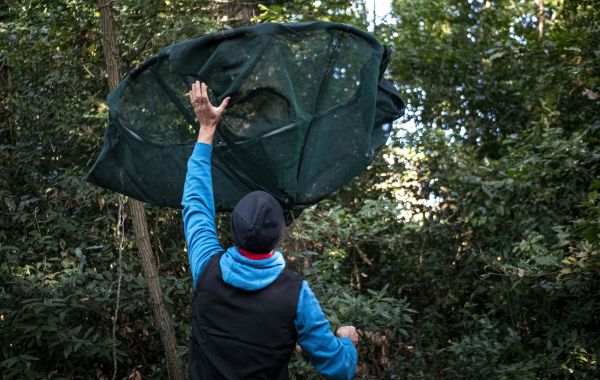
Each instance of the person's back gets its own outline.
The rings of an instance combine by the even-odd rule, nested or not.
[[[282,210],[277,201],[266,192],[252,192],[239,201],[231,215],[231,231],[235,246],[224,251],[219,244],[215,229],[210,158],[215,128],[229,100],[225,99],[220,107],[213,107],[208,100],[206,85],[195,82],[190,95],[195,112],[201,125],[198,141],[188,163],[188,169],[182,202],[184,227],[195,291],[192,308],[193,317],[188,369],[191,379],[284,379],[288,377],[287,367],[296,342],[300,345],[315,367],[330,379],[350,379],[356,370],[357,352],[353,345],[358,339],[355,329],[348,325],[337,330],[342,339],[333,335],[318,303],[308,284],[297,275],[285,271],[285,261],[281,253],[272,250],[280,240],[284,227]]]
[[[287,378],[287,368],[290,355],[296,344],[296,333],[294,323],[301,284],[301,278],[284,272],[270,286],[254,291],[247,291],[223,282],[219,265],[220,254],[213,257],[200,277],[193,305],[193,335],[190,350],[190,378],[224,378],[283,379]]]

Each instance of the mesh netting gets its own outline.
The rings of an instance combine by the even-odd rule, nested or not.
[[[216,208],[220,211],[230,211],[242,196],[253,190],[264,190],[274,195],[286,210],[298,212],[329,195],[368,166],[389,137],[391,122],[402,115],[403,104],[393,86],[383,78],[389,51],[371,35],[347,25],[316,22],[300,24],[266,24],[215,33],[167,47],[129,74],[109,96],[110,120],[101,154],[87,177],[90,182],[154,205],[180,207],[187,162],[197,137],[198,129],[187,93],[196,79],[207,83],[214,105],[229,95],[232,99],[215,134],[212,168]]]

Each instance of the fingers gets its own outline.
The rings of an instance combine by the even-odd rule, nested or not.
[[[207,87],[205,83],[201,83],[200,86],[200,103],[205,106],[208,105],[212,105],[209,100],[207,92],[208,92]]]
[[[192,104],[193,108],[194,107],[197,105],[199,92],[198,89],[199,85],[199,81],[195,81],[192,85],[192,87],[190,93],[190,100]]]
[[[227,108],[227,107],[230,101],[231,97],[228,97],[224,99],[218,108],[220,114],[221,113]]]
[[[350,338],[354,345],[357,345],[359,340],[359,336],[355,327],[353,326],[342,326],[336,331],[336,335],[340,338],[345,337]]]
[[[197,80],[192,84],[192,88],[189,94],[190,100],[194,109],[201,108],[211,108],[216,111],[220,114],[226,109],[230,102],[231,97],[225,98],[218,107],[214,107],[211,102],[208,96],[208,86],[204,83]]]
[[[188,91],[189,100],[190,98],[190,102],[193,106],[194,98],[194,88],[195,84],[193,83],[189,92]]]

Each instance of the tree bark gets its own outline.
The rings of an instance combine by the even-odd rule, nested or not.
[[[16,146],[16,133],[14,124],[12,123],[12,119],[14,112],[13,99],[7,94],[10,94],[12,89],[12,81],[11,72],[9,67],[7,57],[0,58],[0,88],[1,92],[4,96],[0,100],[0,114],[4,117],[1,119],[6,120],[6,125],[10,127],[9,145]],[[14,158],[14,148],[10,156]],[[17,165],[11,165],[10,168],[15,168]]]
[[[156,262],[151,247],[145,211],[142,203],[133,199],[129,199],[130,209],[136,240],[140,254],[143,274],[147,282],[150,299],[155,321],[158,327],[164,348],[167,362],[169,379],[181,380],[185,379],[182,363],[176,355],[176,341],[170,314],[167,311],[163,299]]]
[[[9,150],[10,162],[7,166],[8,170],[8,178],[15,178],[19,168],[16,162],[17,133],[15,125],[13,121],[15,112],[15,103],[13,97],[8,95],[12,93],[12,80],[10,68],[8,65],[8,59],[4,56],[0,61],[0,92],[3,96],[0,100],[0,120],[5,120],[7,126],[9,131],[9,134],[7,143],[14,148]],[[8,183],[12,188],[12,192],[14,192],[15,180],[9,180]],[[0,138],[0,144],[6,143]]]
[[[225,24],[234,27],[247,26],[251,24],[254,17],[258,15],[258,0],[214,0],[212,3],[214,13],[217,19],[217,23]]]
[[[153,315],[163,343],[168,369],[168,375],[170,379],[179,380],[185,379],[182,364],[176,354],[176,341],[170,315],[167,311],[163,300],[158,271],[149,238],[147,221],[144,208],[142,203],[133,199],[129,199],[130,211],[136,240],[140,254],[143,274],[147,283]],[[101,28],[103,39],[103,50],[108,77],[109,89],[114,89],[118,84],[122,76],[119,59],[119,55],[116,34],[116,27],[111,0],[98,0],[100,8]]]
[[[538,36],[540,39],[542,38],[544,33],[545,15],[545,7],[544,0],[536,0],[537,10],[537,26]]]

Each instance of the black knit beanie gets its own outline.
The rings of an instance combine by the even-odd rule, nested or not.
[[[266,192],[262,191],[254,191],[244,196],[236,205],[231,215],[231,233],[235,245],[247,251],[254,253],[268,253],[273,249],[280,240],[283,232],[284,220],[283,210],[278,202],[273,196]]]

